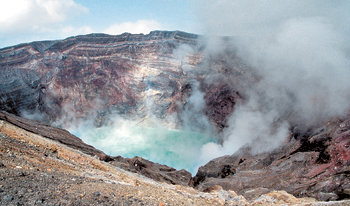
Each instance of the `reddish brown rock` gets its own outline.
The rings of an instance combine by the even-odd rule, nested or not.
[[[234,107],[242,98],[238,92],[228,85],[222,84],[217,84],[215,85],[210,85],[210,86],[206,91],[205,99],[206,101],[207,106],[206,115],[208,116],[209,120],[215,124],[216,128],[221,129],[227,127],[226,121],[227,117],[231,115],[234,109]]]
[[[104,124],[108,119],[108,114],[118,114],[130,117],[136,115],[140,118],[147,118],[150,112],[158,118],[163,119],[168,115],[178,111],[185,104],[191,90],[186,89],[190,83],[191,79],[195,79],[206,71],[195,68],[203,65],[203,46],[196,35],[178,31],[154,31],[147,35],[126,33],[114,36],[102,34],[94,34],[72,37],[58,41],[50,41],[34,42],[0,49],[0,81],[0,89],[2,97],[0,101],[0,109],[19,115],[24,111],[32,113],[38,112],[42,114],[41,119],[49,120],[57,125],[68,124],[73,120],[81,118],[95,119],[96,126]],[[225,118],[232,112],[237,94],[225,86],[212,84],[202,88],[208,92],[207,98],[208,116],[215,126],[221,127],[225,126]],[[210,63],[220,72],[227,72],[229,65],[214,61]]]
[[[177,102],[174,98],[181,90],[182,85],[186,84],[188,79],[182,72],[181,66],[194,67],[193,62],[184,63],[176,59],[173,52],[182,44],[195,48],[197,43],[197,35],[181,32],[166,32],[154,31],[147,35],[134,35],[126,33],[121,35],[113,36],[102,34],[95,34],[73,37],[60,41],[54,41],[36,42],[0,49],[0,66],[1,74],[0,79],[5,80],[0,85],[1,96],[7,97],[8,101],[0,100],[0,109],[13,112],[14,108],[21,110],[39,111],[48,115],[50,120],[74,114],[74,118],[86,118],[108,112],[145,115],[145,104],[144,100],[146,96],[152,101],[160,104],[161,108],[158,112],[158,116],[165,115],[169,107]],[[34,94],[33,97],[23,98],[9,98],[16,94]],[[44,105],[39,108],[33,108],[39,98]],[[164,100],[159,102],[159,93]],[[11,107],[11,102],[17,103]],[[17,110],[13,113],[20,114]],[[7,75],[11,78],[6,79]]]
[[[239,94],[233,88],[231,84],[232,76],[238,76],[241,64],[231,51],[224,56],[213,57],[207,62],[203,62],[203,44],[199,40],[199,36],[179,31],[154,31],[147,35],[126,33],[114,36],[102,34],[94,34],[72,37],[63,40],[35,42],[0,49],[0,90],[1,94],[0,103],[0,109],[22,116],[29,113],[29,117],[36,117],[32,113],[41,113],[37,118],[67,128],[78,119],[94,119],[95,125],[100,126],[106,123],[110,114],[117,114],[129,117],[148,118],[150,114],[160,119],[164,119],[169,115],[181,111],[191,93],[191,80],[196,79],[202,83],[201,88],[206,94],[206,113],[210,120],[219,130],[226,126],[226,119],[232,112]],[[228,80],[203,85],[203,76],[211,76],[212,73],[224,73]],[[226,62],[226,58],[235,62]]]
[[[215,185],[219,185],[228,190],[232,190],[247,197],[251,196],[251,191],[255,190],[253,198],[257,196],[258,191],[265,193],[272,190],[284,190],[298,197],[314,197],[321,200],[338,200],[350,198],[349,192],[350,184],[350,117],[347,120],[330,122],[327,126],[315,130],[312,134],[302,137],[296,136],[290,140],[287,144],[271,153],[265,153],[257,155],[250,155],[247,148],[241,150],[237,153],[231,156],[220,157],[211,161],[207,164],[201,167],[195,177],[191,180],[191,184],[200,190],[204,190]],[[257,191],[256,188],[264,188]]]

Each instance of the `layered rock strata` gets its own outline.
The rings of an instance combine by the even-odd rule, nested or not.
[[[186,102],[186,98],[191,94],[191,80],[202,81],[206,71],[210,70],[217,74],[227,69],[222,62],[216,62],[204,63],[211,68],[203,69],[203,46],[199,36],[183,32],[154,31],[146,35],[125,33],[121,35],[113,36],[102,34],[94,34],[72,37],[63,40],[35,42],[0,49],[0,88],[1,94],[0,109],[20,115],[31,115],[37,112],[43,115],[39,118],[54,122],[58,125],[68,124],[73,120],[81,118],[95,118],[96,127],[106,123],[109,114],[114,114],[147,119],[153,118],[164,119],[169,115],[181,111]],[[209,119],[219,128],[224,127],[226,116],[232,112],[236,96],[232,91],[227,91],[227,83],[221,81],[221,85],[210,84],[201,85],[201,89],[207,94],[206,102]],[[218,95],[213,93],[222,90]]]

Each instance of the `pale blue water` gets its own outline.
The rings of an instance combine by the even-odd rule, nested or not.
[[[146,159],[173,167],[177,169],[185,169],[191,172],[192,174],[195,173],[199,165],[199,160],[200,148],[205,144],[209,142],[215,142],[214,139],[207,135],[189,131],[174,130],[165,128],[158,128],[134,126],[123,123],[122,125],[97,128],[82,128],[70,132],[78,136],[88,143],[110,155],[115,156],[120,155],[124,157],[129,157],[140,156]]]

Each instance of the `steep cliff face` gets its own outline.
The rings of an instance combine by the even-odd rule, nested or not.
[[[184,96],[188,96],[191,91],[190,79],[197,79],[200,72],[197,67],[203,56],[201,52],[203,46],[199,43],[197,35],[179,32],[154,31],[147,35],[138,35],[126,33],[116,36],[101,34],[93,34],[68,38],[60,41],[50,41],[36,42],[5,48],[0,50],[1,87],[2,98],[0,103],[1,109],[18,114],[26,110],[33,111],[37,110],[45,114],[48,120],[54,121],[63,115],[68,120],[76,118],[96,117],[96,125],[102,125],[106,119],[106,115],[112,113],[135,115],[145,118],[152,116],[163,119],[169,114],[179,110],[186,102]],[[218,117],[218,107],[212,103],[214,96],[209,93],[208,105],[213,106],[212,113],[210,107],[208,114],[213,122],[217,121],[222,127],[225,117]],[[226,97],[222,101],[228,101],[225,107],[226,112],[222,113],[226,116],[232,111],[235,95]],[[206,89],[215,90],[208,84]],[[218,96],[222,99],[223,95]]]
[[[40,76],[39,72],[22,69],[12,68],[14,69],[6,68],[1,70],[0,77],[0,109],[16,114],[20,114],[21,111],[26,110],[33,111],[31,110],[41,109],[43,102],[43,92],[41,91]]]

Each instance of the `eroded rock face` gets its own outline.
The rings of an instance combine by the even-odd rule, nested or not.
[[[37,110],[47,115],[49,119],[54,120],[63,116],[67,119],[82,118],[96,116],[96,125],[104,124],[104,116],[109,113],[116,113],[130,115],[148,116],[150,111],[159,118],[163,118],[169,113],[173,113],[177,103],[182,101],[183,94],[181,92],[192,77],[186,75],[184,70],[192,70],[198,63],[200,58],[196,35],[182,32],[168,32],[154,31],[147,35],[134,35],[126,33],[121,35],[115,36],[100,34],[95,34],[73,37],[60,41],[35,42],[6,48],[0,50],[0,63],[1,77],[0,89],[2,96],[0,103],[0,108],[6,111],[20,114],[19,110]],[[178,48],[183,45],[191,49],[177,52]],[[183,53],[184,58],[180,59],[176,53]]]
[[[6,68],[1,70],[0,77],[0,110],[4,110],[18,115],[25,110],[34,111],[38,109],[42,106],[44,97],[42,90],[41,92],[42,87],[39,73],[35,71],[32,71],[24,69],[19,69],[15,68],[11,69]]]
[[[96,127],[107,123],[109,114],[115,114],[144,119],[152,117],[165,120],[167,116],[182,110],[192,91],[191,81],[195,80],[200,82],[200,88],[205,93],[206,113],[210,121],[220,130],[226,125],[226,119],[232,112],[235,104],[240,96],[232,86],[231,82],[234,76],[238,76],[241,64],[238,58],[233,55],[233,50],[222,56],[204,58],[204,50],[205,46],[197,35],[176,31],[154,31],[147,35],[125,33],[121,35],[114,36],[102,34],[94,34],[72,37],[58,41],[45,41],[19,45],[0,49],[0,66],[1,74],[0,79],[7,79],[0,84],[0,89],[2,96],[0,103],[0,109],[20,115],[22,110],[32,113],[36,111],[43,114],[43,118],[61,126],[79,118],[95,118]],[[228,80],[213,81],[208,83],[204,77],[223,74]]]
[[[234,107],[236,104],[242,100],[242,98],[239,93],[240,92],[235,91],[230,85],[220,84],[216,84],[218,85],[213,85],[206,90],[206,96],[205,96],[207,107],[206,114],[210,120],[214,123],[216,127],[220,130],[228,126],[226,124],[227,117],[231,115],[233,113]]]
[[[307,135],[300,136],[296,135],[284,146],[270,153],[266,153],[255,155],[250,155],[247,148],[241,150],[237,153],[231,156],[220,157],[211,161],[204,166],[200,167],[198,172],[191,182],[193,186],[201,190],[205,190],[214,185],[220,185],[227,190],[233,190],[243,195],[247,198],[255,198],[257,195],[266,193],[272,190],[284,190],[299,197],[309,196],[322,200],[339,200],[349,198],[350,180],[350,117],[345,120],[339,120],[331,122],[326,126],[318,129]]]

